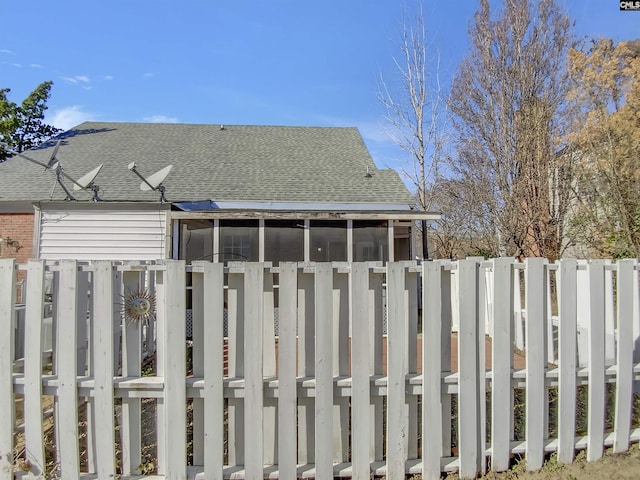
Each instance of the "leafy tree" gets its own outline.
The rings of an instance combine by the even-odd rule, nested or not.
[[[640,258],[640,134],[640,40],[615,43],[609,39],[600,39],[584,50],[570,50],[569,55],[569,68],[572,84],[568,97],[573,118],[572,130],[567,138],[571,148],[571,155],[576,164],[576,179],[575,186],[578,196],[570,222],[572,230],[590,250],[584,253],[613,257],[631,256]]]
[[[458,137],[457,153],[450,166],[455,177],[467,183],[474,204],[483,206],[475,210],[485,218],[477,218],[471,223],[480,224],[489,222],[499,250],[490,253],[495,255],[544,256],[554,259],[561,255],[566,196],[558,177],[565,167],[559,164],[561,157],[557,156],[555,140],[560,134],[560,115],[568,86],[565,64],[567,51],[573,46],[570,20],[553,0],[505,0],[497,16],[490,9],[489,0],[482,0],[470,29],[471,49],[459,67],[452,86],[450,105]]]
[[[44,114],[47,109],[47,102],[50,97],[50,93],[53,81],[42,82],[20,105],[9,100],[7,96],[11,89],[0,89],[0,142],[6,143],[10,149],[20,152],[28,150],[35,147],[60,131],[61,130],[44,122]],[[0,145],[0,161],[3,161],[11,155]]]

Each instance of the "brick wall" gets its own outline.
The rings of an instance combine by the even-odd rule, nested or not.
[[[0,213],[0,237],[3,239],[0,243],[0,258],[4,259],[9,258],[16,258],[18,263],[24,263],[29,259],[35,257],[33,250],[34,220],[34,215],[31,213]],[[26,272],[18,271],[18,282],[24,280]],[[21,303],[21,288],[17,288],[17,301]]]
[[[0,245],[0,258],[16,258],[18,262],[22,263],[33,257],[32,246],[33,248],[34,220],[34,215],[30,213],[0,214],[0,237],[2,237],[2,241]]]

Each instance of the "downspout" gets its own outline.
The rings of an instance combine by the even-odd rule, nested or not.
[[[421,220],[422,234],[422,252],[423,260],[428,260],[429,258],[428,244],[427,229],[427,220],[422,219],[424,220]]]
[[[32,254],[32,258],[40,259],[40,249],[41,229],[42,215],[41,210],[38,205],[34,205],[34,226],[33,231]]]
[[[170,258],[177,260],[179,259],[179,246],[180,220],[172,220],[169,210],[167,213],[167,224],[166,231],[167,229],[166,241],[167,243],[165,252],[171,252],[171,258],[165,253],[165,257]]]

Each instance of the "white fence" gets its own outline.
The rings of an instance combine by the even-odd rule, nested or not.
[[[640,329],[638,271],[636,260],[547,263],[544,259],[479,261],[474,259],[455,262],[391,263],[384,267],[361,264],[281,264],[277,268],[256,262],[232,266],[203,262],[188,266],[177,260],[154,265],[62,262],[53,265],[35,261],[19,267],[27,270],[23,359],[15,361],[15,264],[10,260],[0,260],[0,331],[10,333],[0,337],[0,480],[16,476],[76,478],[131,478],[152,472],[147,478],[331,478],[342,475],[365,480],[376,474],[395,480],[416,472],[431,480],[445,471],[459,471],[462,478],[472,478],[490,464],[494,470],[507,470],[512,454],[525,454],[528,469],[540,468],[547,452],[557,451],[559,462],[570,463],[576,450],[586,448],[588,460],[598,460],[607,445],[622,452],[640,438],[632,406],[640,368]],[[123,319],[123,299],[133,292],[149,292],[157,303],[156,318],[145,324]],[[43,334],[45,314],[43,289],[46,270],[54,273],[51,352],[46,352]],[[143,350],[155,345],[155,370],[141,374]],[[587,365],[577,362],[578,335],[586,335]],[[192,347],[186,348],[186,307],[192,310]],[[514,369],[514,356],[526,355],[526,369]],[[274,308],[279,308],[279,336],[274,335]],[[228,338],[222,338],[225,309],[228,317]],[[611,353],[605,332],[610,331],[615,341]],[[383,335],[383,307],[387,318],[387,335]],[[188,274],[191,279],[191,295],[185,296]],[[513,346],[520,337],[524,353]]]

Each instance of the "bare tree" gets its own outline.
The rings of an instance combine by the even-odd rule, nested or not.
[[[434,258],[463,258],[469,255],[495,256],[498,247],[494,242],[496,238],[492,234],[491,225],[485,220],[489,217],[484,210],[490,202],[477,202],[478,193],[472,190],[476,183],[466,181],[462,179],[443,179],[439,180],[435,186],[435,191],[431,193],[434,207],[443,214],[442,219],[436,222],[430,236],[432,241]]]
[[[444,133],[447,116],[446,100],[439,76],[439,54],[428,42],[423,12],[420,7],[410,22],[405,16],[398,44],[399,55],[394,61],[398,78],[397,82],[388,82],[382,75],[379,84],[379,99],[386,109],[390,136],[397,145],[408,154],[407,165],[401,171],[415,188],[418,207],[424,211],[432,211],[434,186],[439,176],[444,146]],[[429,255],[427,243],[427,221],[421,221],[422,257],[426,259]]]
[[[560,256],[563,218],[566,207],[565,190],[557,188],[555,180],[563,168],[555,140],[560,134],[560,114],[568,86],[565,64],[566,54],[573,44],[570,21],[553,0],[505,0],[497,18],[490,9],[489,0],[482,0],[470,29],[471,49],[457,71],[452,87],[450,106],[458,136],[457,153],[451,166],[456,177],[466,182],[475,199],[474,203],[485,205],[478,212],[487,217],[476,222],[489,222],[499,245],[497,255],[544,256],[554,259]]]

